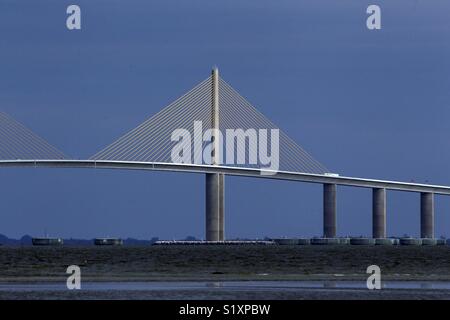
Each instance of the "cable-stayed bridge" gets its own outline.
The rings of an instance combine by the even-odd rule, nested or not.
[[[421,238],[434,238],[434,194],[450,195],[450,187],[415,183],[346,177],[333,174],[261,113],[219,76],[216,67],[210,76],[185,94],[150,118],[86,160],[73,160],[8,115],[0,112],[0,167],[63,167],[151,170],[200,173],[206,176],[205,201],[206,241],[221,241],[225,239],[225,175],[232,175],[315,183],[323,184],[323,229],[325,238],[336,238],[336,185],[373,188],[373,238],[386,238],[386,190],[396,190],[420,193],[421,205]]]

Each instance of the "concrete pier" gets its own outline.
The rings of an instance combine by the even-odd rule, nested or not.
[[[219,174],[219,241],[224,241],[225,239],[225,214],[224,216],[225,208],[225,202],[224,204],[225,198],[225,177],[223,174]]]
[[[324,237],[327,238],[336,238],[336,228],[337,230],[336,221],[336,184],[324,184],[323,195],[323,215],[324,215],[323,219]]]
[[[225,178],[224,174],[214,173],[206,173],[205,197],[206,235],[206,241],[224,241],[225,237],[224,232],[224,225],[225,221],[224,212],[224,182]],[[212,95],[211,112],[212,128],[219,129],[219,73],[217,68],[212,69]],[[214,137],[213,144],[214,142],[213,152],[211,161],[212,165],[220,165],[220,145],[218,137]]]
[[[373,188],[373,192],[372,197],[373,200],[372,205],[372,235],[374,239],[381,238],[386,238],[386,190],[383,188]]]
[[[223,194],[221,191],[220,174],[211,173],[206,173],[206,190],[205,195],[206,203],[205,201],[206,217],[206,241],[219,241],[223,240],[223,229],[221,233],[221,216],[223,217],[223,211],[221,215],[221,202],[223,204]]]
[[[434,238],[434,194],[427,192],[422,192],[421,195],[421,238]]]

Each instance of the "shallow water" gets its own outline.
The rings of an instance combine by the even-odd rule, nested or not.
[[[367,288],[365,282],[359,281],[234,281],[214,282],[192,281],[154,281],[150,282],[86,282],[82,284],[82,290],[98,291],[121,290],[149,291],[156,290],[203,290],[207,289],[216,290],[277,290],[281,291],[286,290],[311,288],[362,289]],[[410,289],[423,290],[427,289],[450,290],[450,282],[446,281],[386,281],[382,283],[382,289]],[[0,284],[0,291],[63,291],[68,290],[65,283],[55,283],[14,283]]]
[[[168,281],[130,282],[83,282],[80,290],[68,290],[63,282],[39,283],[7,283],[0,284],[0,300],[23,299],[31,300],[38,299],[82,299],[87,300],[100,299],[141,300],[145,299],[158,300],[274,300],[325,299],[450,299],[450,282],[432,281],[423,282],[417,281],[385,281],[381,290],[368,290],[363,281],[222,281],[215,282],[191,281]]]
[[[220,247],[194,246],[99,248],[95,247],[81,248],[66,247],[56,248],[35,248],[31,247],[17,248],[0,247],[0,282],[32,282],[32,277],[41,282],[67,277],[66,268],[70,265],[79,265],[85,281],[173,281],[220,281],[243,280],[362,280],[367,278],[366,270],[369,265],[378,265],[385,280],[450,281],[450,247],[377,247],[337,246],[333,247],[299,246],[226,246]]]
[[[169,246],[125,247],[114,248],[80,247],[39,248],[25,247],[16,248],[0,247],[0,299],[450,299],[450,247],[402,247],[326,246],[322,247],[304,246]],[[366,286],[367,275],[366,270],[369,265],[378,265],[381,270],[383,290],[368,290]],[[69,265],[79,265],[81,270],[82,290],[67,290],[65,283],[68,275],[66,271]]]

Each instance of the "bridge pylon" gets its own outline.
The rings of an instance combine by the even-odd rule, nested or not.
[[[224,241],[224,224],[225,220],[224,211],[224,183],[225,177],[223,174],[215,173],[206,173],[205,182],[205,211],[206,229],[205,236],[207,241]],[[212,165],[220,165],[220,154],[221,150],[219,137],[217,131],[220,128],[219,123],[219,71],[215,66],[212,71],[212,86],[211,117],[212,129],[215,130],[213,137],[213,149],[211,159]]]

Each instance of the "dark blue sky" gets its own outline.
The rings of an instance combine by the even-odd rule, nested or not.
[[[180,1],[25,1],[1,0],[0,5],[0,109],[23,123],[74,158],[86,158],[150,116],[209,75],[212,65],[219,65],[222,77],[328,168],[343,175],[373,178],[426,182],[450,185],[450,124],[450,3],[446,1],[315,1],[241,1]],[[63,169],[0,169],[0,233],[15,237],[25,234],[42,235],[46,229],[51,235],[69,237],[119,236],[177,238],[189,235],[204,237],[204,176],[191,174]],[[298,236],[322,235],[322,186],[297,183],[226,177],[226,233],[228,237]],[[338,188],[338,235],[371,235],[371,189]],[[419,195],[412,193],[388,192],[388,235],[419,234]],[[436,197],[436,235],[450,235],[450,198]],[[379,4],[382,9],[382,30],[370,31],[365,27],[366,9],[369,4]],[[82,10],[82,31],[68,31],[65,25],[67,5],[79,4]]]

